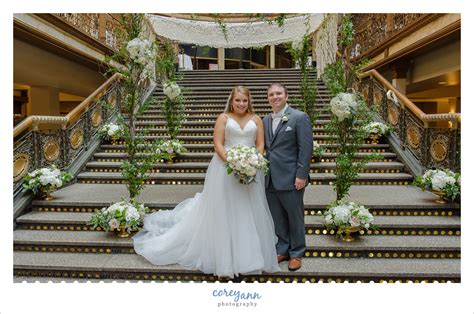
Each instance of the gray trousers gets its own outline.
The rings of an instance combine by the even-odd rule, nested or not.
[[[298,190],[293,190],[285,191],[275,190],[270,179],[268,188],[266,190],[266,195],[270,211],[274,222],[276,234],[278,238],[276,249],[278,255],[288,255],[291,257],[303,257],[306,248],[305,237],[304,208],[303,198],[304,194],[304,189]]]

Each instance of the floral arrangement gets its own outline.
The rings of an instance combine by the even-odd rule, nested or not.
[[[373,229],[377,229],[377,226],[373,224],[374,220],[373,216],[366,207],[358,203],[349,201],[345,199],[343,199],[333,203],[328,210],[324,213],[325,219],[325,224],[328,228],[333,229],[338,228],[337,234],[342,235],[345,228],[353,227],[366,230]]]
[[[313,143],[313,156],[318,158],[322,156],[322,155],[325,151],[325,150],[320,144],[315,141]]]
[[[179,85],[176,82],[169,80],[163,83],[163,92],[170,100],[174,100],[175,99],[179,96],[181,95],[181,89]]]
[[[107,123],[109,124],[104,124],[98,131],[99,136],[103,138],[119,138],[123,136],[123,128],[120,126],[116,124],[112,123]]]
[[[332,113],[337,117],[338,121],[343,121],[348,118],[356,112],[358,105],[358,101],[355,94],[349,93],[340,93],[331,99],[330,104],[330,108]]]
[[[134,201],[128,201],[122,200],[122,201],[115,203],[108,207],[103,208],[92,216],[88,223],[89,225],[93,225],[94,228],[101,227],[104,231],[124,230],[130,233],[138,230],[143,224],[143,219],[145,215],[150,210],[142,204]]]
[[[36,195],[40,191],[48,194],[61,187],[72,179],[71,173],[62,171],[53,165],[54,166],[38,169],[25,175],[23,179],[23,187],[27,189],[32,190]]]
[[[365,129],[366,133],[378,135],[383,135],[391,131],[391,128],[388,126],[382,123],[378,122],[372,122],[364,126],[364,131]]]
[[[132,60],[136,63],[144,66],[148,64],[150,60],[154,59],[154,45],[148,40],[137,37],[128,42],[126,48],[129,54],[131,60]]]
[[[429,170],[424,173],[423,176],[416,176],[413,185],[420,187],[424,190],[429,189],[436,191],[442,192],[446,193],[446,197],[453,201],[460,196],[461,192],[461,177],[459,173],[455,173],[449,170],[433,169],[435,170]]]
[[[156,154],[161,156],[160,157],[166,160],[171,161],[175,156],[177,154],[183,153],[187,151],[188,150],[184,147],[184,143],[178,140],[174,139],[172,140],[160,140],[158,144],[157,145]]]
[[[263,170],[266,174],[268,171],[268,162],[258,150],[254,147],[250,147],[243,145],[236,145],[231,148],[227,153],[227,160],[225,163],[228,174],[233,174],[238,179],[241,184],[249,184],[255,181],[256,176],[258,170]]]

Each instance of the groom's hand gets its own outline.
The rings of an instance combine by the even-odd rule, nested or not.
[[[297,177],[295,179],[295,188],[298,190],[300,190],[306,186],[306,181],[305,179],[301,179]]]

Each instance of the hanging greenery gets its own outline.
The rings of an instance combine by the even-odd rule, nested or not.
[[[316,99],[318,91],[317,86],[317,81],[316,77],[311,75],[314,71],[312,64],[308,66],[308,53],[311,49],[309,35],[306,33],[300,42],[295,42],[290,45],[287,50],[291,55],[296,64],[301,70],[300,93],[302,98],[293,98],[293,102],[298,104],[302,111],[306,112],[310,118],[313,125],[319,116],[317,109],[316,108]]]
[[[161,149],[157,149],[165,160],[172,160],[171,156],[175,156],[180,153],[185,152],[184,143],[177,141],[176,138],[185,119],[184,100],[183,91],[178,83],[182,76],[177,75],[175,65],[175,60],[177,60],[177,55],[170,42],[165,42],[161,44],[163,48],[157,57],[157,70],[161,75],[161,83],[165,97],[161,104],[162,112],[163,112],[169,137],[169,140],[159,142],[160,147],[168,147],[168,151]]]
[[[156,101],[152,98],[145,99],[149,82],[154,79],[155,69],[155,45],[143,36],[145,19],[143,14],[122,14],[120,20],[121,31],[119,33],[122,45],[117,53],[107,57],[105,61],[116,61],[124,66],[113,67],[107,72],[117,72],[123,75],[123,103],[121,109],[116,112],[117,122],[123,131],[124,144],[127,157],[122,163],[122,175],[129,191],[129,197],[132,201],[138,196],[148,178],[147,174],[151,169],[153,164],[159,156],[155,154],[147,154],[139,151],[139,147],[146,147],[144,137],[148,134],[148,130],[144,128],[137,130],[135,124],[137,118]],[[152,143],[151,151],[158,144]]]
[[[352,92],[351,88],[353,79],[366,61],[355,66],[351,66],[349,58],[348,49],[351,45],[353,40],[353,26],[350,15],[344,15],[339,29],[338,46],[341,52],[342,58],[325,68],[323,76],[333,98],[330,103],[330,108],[332,115],[330,122],[326,126],[327,131],[335,137],[335,141],[339,146],[339,151],[336,157],[334,173],[336,177],[334,184],[334,188],[336,192],[336,199],[338,201],[349,195],[350,188],[364,166],[370,161],[382,159],[381,154],[371,154],[363,156],[357,156],[359,149],[364,142],[368,134],[366,125],[370,124],[374,119],[374,112],[368,108],[363,98],[360,94]]]

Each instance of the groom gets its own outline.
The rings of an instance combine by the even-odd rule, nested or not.
[[[269,172],[265,179],[266,195],[270,210],[274,221],[276,234],[278,238],[276,247],[278,262],[289,260],[288,269],[293,272],[301,267],[301,259],[306,249],[305,240],[304,206],[303,201],[304,190],[309,181],[309,170],[313,147],[312,125],[307,114],[292,108],[287,104],[288,96],[286,87],[279,83],[272,83],[267,90],[267,99],[272,108],[273,113],[264,117],[263,121],[264,125],[266,158],[270,161]]]

